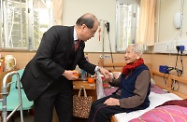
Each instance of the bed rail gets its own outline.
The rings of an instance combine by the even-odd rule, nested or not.
[[[173,93],[177,95],[183,99],[187,99],[187,94],[183,93],[181,93],[181,92],[177,90],[173,90],[172,87],[173,81],[178,81],[176,82],[181,83],[187,85],[187,79],[185,78],[173,75],[169,75],[167,74],[161,73],[155,70],[151,70],[152,76],[154,80],[154,75],[165,78],[167,78],[166,80],[166,82],[167,80],[166,85],[163,85],[158,82],[156,82],[156,86],[157,85],[162,88],[167,90],[169,92]]]

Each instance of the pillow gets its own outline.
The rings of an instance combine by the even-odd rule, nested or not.
[[[152,77],[151,80],[151,86],[154,86],[156,84],[154,80],[153,79]]]
[[[177,105],[165,105],[167,106],[163,106],[155,108],[151,110],[150,110],[139,117],[133,119],[128,122],[143,122],[141,121],[150,122],[162,122],[160,121],[167,122],[186,122],[187,120],[187,109],[186,107],[182,107]]]
[[[162,94],[169,93],[167,91],[159,87],[155,84],[153,85],[151,85],[151,91],[155,93]]]
[[[175,100],[179,100],[183,99],[181,98],[175,94],[173,93],[158,94],[153,92],[151,92],[149,96],[150,104],[149,108],[153,109],[154,108],[157,106],[162,104],[166,102],[166,101]]]

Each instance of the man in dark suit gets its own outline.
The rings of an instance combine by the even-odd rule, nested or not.
[[[34,111],[35,115],[34,122],[51,122],[52,120],[53,108],[55,107],[57,114],[59,118],[59,122],[72,122],[72,112],[73,104],[72,95],[73,87],[72,80],[78,79],[74,74],[74,70],[77,65],[82,69],[93,75],[96,71],[99,71],[107,77],[109,78],[109,74],[108,70],[99,67],[95,65],[90,63],[85,59],[84,54],[85,41],[89,40],[94,35],[97,30],[99,23],[96,17],[92,14],[86,13],[78,19],[75,26],[53,26],[46,32],[44,34],[39,47],[36,54],[30,62],[26,65],[25,70],[21,79],[22,84],[26,94],[29,100],[34,100]],[[80,40],[79,45],[77,50],[74,49],[75,47],[76,40]]]

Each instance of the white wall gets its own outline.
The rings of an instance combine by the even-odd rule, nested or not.
[[[159,0],[161,1],[160,8],[160,14],[159,18],[160,22],[159,29],[159,42],[166,41],[172,41],[185,40],[187,41],[187,8],[187,0]],[[183,15],[182,23],[182,27],[180,29],[176,29],[174,25],[174,16],[177,12],[181,12]]]
[[[154,52],[169,53],[177,53],[176,46],[181,46],[181,45],[185,46],[185,50],[184,52],[186,55],[187,51],[187,0],[159,0],[159,19],[158,17],[159,23],[158,43],[155,44],[154,48]],[[180,29],[176,29],[174,23],[174,15],[178,12],[180,12],[182,15],[182,25]]]
[[[159,29],[158,42],[160,42],[169,41],[168,46],[164,43],[158,46],[158,49],[168,48],[169,46],[169,50],[175,50],[175,47],[177,43],[176,41],[180,42],[178,41],[186,42],[187,45],[187,0],[159,0],[161,1],[160,8]],[[89,12],[95,14],[99,21],[100,20],[106,20],[111,23],[110,24],[110,30],[109,39],[107,34],[105,30],[104,43],[105,41],[104,47],[104,51],[106,52],[110,52],[109,43],[110,39],[112,48],[112,52],[115,52],[115,42],[115,35],[116,13],[116,0],[64,0],[64,8],[63,21],[63,25],[74,25],[77,19],[78,18],[85,13]],[[101,36],[101,41],[98,41],[98,32],[95,32],[95,37],[90,40],[89,39],[86,43],[85,52],[102,52],[103,47],[102,44],[103,39]],[[181,29],[177,29],[174,27],[173,20],[173,16],[174,16],[176,12],[182,12],[183,16],[182,25]],[[172,44],[175,43],[175,45]]]
[[[104,48],[105,53],[110,51],[109,44],[109,40],[111,40],[112,52],[116,51],[115,50],[115,29],[116,11],[116,0],[64,0],[64,6],[63,21],[63,25],[75,25],[77,19],[82,15],[86,13],[93,13],[98,19],[99,20],[105,20],[109,22],[110,24],[110,31],[109,35],[110,39],[108,39],[108,36],[105,29]],[[102,44],[103,39],[102,37],[100,41],[98,41],[98,32],[96,32],[94,37],[86,42],[85,52],[102,52],[103,47]]]

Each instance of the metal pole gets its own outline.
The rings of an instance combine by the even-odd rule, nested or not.
[[[2,96],[3,96],[2,105],[2,114],[3,122],[7,122],[7,121],[16,111],[19,107],[20,112],[21,122],[25,122],[23,120],[23,116],[22,101],[21,91],[20,82],[20,76],[18,72],[17,71],[13,71],[8,73],[4,76],[3,81]],[[6,82],[8,78],[9,77],[13,75],[16,75],[17,79],[18,92],[19,100],[19,105],[15,108],[14,109],[9,115],[7,118],[7,96],[8,92],[7,91],[7,86],[8,88],[10,84],[11,84],[13,83],[9,83],[8,86]]]
[[[103,25],[103,29],[102,40],[102,66],[104,66],[104,42],[105,30],[105,21],[103,20],[101,20]]]

